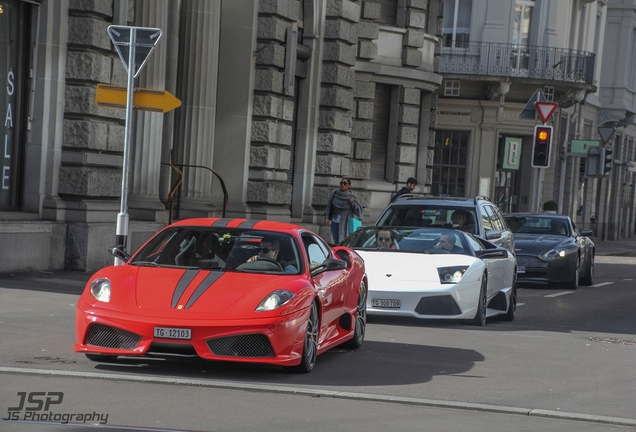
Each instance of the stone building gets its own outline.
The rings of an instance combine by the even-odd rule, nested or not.
[[[190,217],[224,216],[289,221],[309,226],[329,238],[329,231],[322,225],[327,198],[342,176],[349,176],[365,207],[365,219],[371,223],[409,176],[420,178],[419,192],[428,192],[432,183],[437,90],[443,78],[436,71],[440,49],[442,2],[433,0],[0,0],[0,57],[9,61],[0,67],[0,77],[6,84],[0,103],[5,113],[3,125],[4,144],[0,215],[0,271],[59,269],[93,270],[113,262],[108,249],[116,243],[116,232],[125,234],[129,251],[133,250],[172,219]],[[134,83],[135,87],[168,91],[181,100],[181,107],[167,113],[135,111],[127,126],[125,110],[96,104],[97,83],[126,85],[128,75],[106,31],[110,25],[161,28],[162,37]],[[130,216],[121,233],[115,225],[122,213]],[[122,182],[123,166],[128,166],[129,178]]]
[[[636,224],[636,207],[634,201],[634,175],[629,166],[636,160],[634,89],[636,85],[634,40],[635,6],[619,0],[517,0],[504,2],[497,0],[445,0],[439,73],[444,77],[439,93],[434,150],[432,194],[470,195],[488,195],[504,211],[541,211],[545,201],[556,201],[559,213],[570,215],[579,228],[594,228],[596,241],[633,237]],[[546,101],[557,103],[557,108],[546,124],[555,128],[548,168],[533,168],[532,151],[535,125],[542,123],[532,106],[538,91]],[[594,142],[613,150],[613,161],[609,175],[602,177],[587,177],[584,146]],[[617,129],[607,143],[602,143],[598,127],[609,127]]]

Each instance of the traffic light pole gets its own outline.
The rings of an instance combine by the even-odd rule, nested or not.
[[[535,205],[534,207],[536,212],[542,212],[542,208],[541,204],[542,198],[541,191],[542,193],[543,174],[544,170],[543,168],[534,168],[539,171],[535,177],[536,178],[535,193]]]

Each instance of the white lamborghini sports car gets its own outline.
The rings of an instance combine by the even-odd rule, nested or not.
[[[367,314],[409,316],[424,319],[446,319],[461,320],[479,326],[485,325],[486,318],[499,315],[502,320],[513,321],[516,313],[516,258],[509,251],[458,229],[434,228],[404,228],[375,226],[360,228],[340,243],[354,249],[364,258],[368,281]]]

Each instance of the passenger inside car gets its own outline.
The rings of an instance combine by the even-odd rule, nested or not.
[[[561,235],[567,235],[567,228],[563,222],[559,220],[553,219],[550,222],[551,229],[552,233],[558,234]]]

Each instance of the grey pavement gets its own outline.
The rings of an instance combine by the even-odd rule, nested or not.
[[[599,241],[592,238],[595,244],[596,255],[603,256],[636,256],[636,236],[630,238],[607,241]]]

